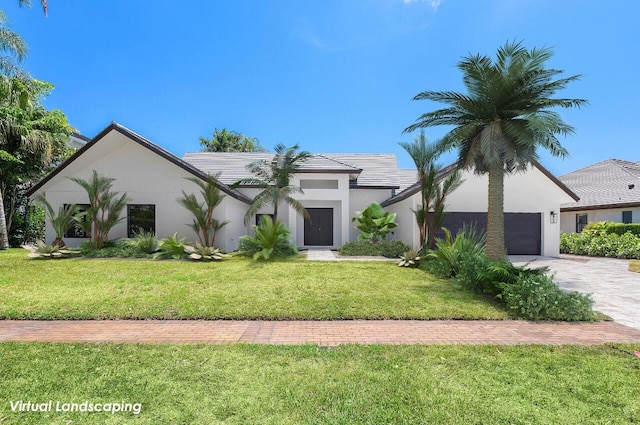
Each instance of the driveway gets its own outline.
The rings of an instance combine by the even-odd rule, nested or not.
[[[530,261],[530,267],[548,266],[555,275],[555,280],[563,290],[591,293],[594,301],[594,309],[609,316],[619,323],[640,329],[640,274],[628,271],[629,261],[617,259],[567,256],[559,258],[524,256],[510,256],[511,261],[515,264],[522,265]]]

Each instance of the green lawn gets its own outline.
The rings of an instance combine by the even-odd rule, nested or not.
[[[0,253],[0,319],[88,319],[125,318],[136,319],[151,318],[174,319],[388,319],[503,319],[509,316],[503,309],[475,294],[456,288],[448,281],[433,277],[417,269],[399,268],[392,262],[310,262],[300,259],[268,263],[260,263],[242,258],[233,258],[222,262],[206,263],[178,261],[92,259],[28,260],[26,251],[18,249]]]
[[[640,360],[632,354],[640,345],[616,345],[590,347],[506,346],[342,346],[331,350],[310,346],[283,347],[279,346],[238,345],[224,346],[0,343],[0,424],[130,423],[141,424],[390,424],[637,424],[640,417]],[[10,402],[16,400],[60,403],[141,403],[141,413],[11,413]]]

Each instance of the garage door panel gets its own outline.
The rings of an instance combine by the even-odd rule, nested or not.
[[[541,213],[505,213],[505,244],[508,254],[513,255],[540,255],[541,251]],[[486,232],[487,220],[487,214],[476,212],[450,212],[445,215],[442,227],[446,227],[455,236],[465,223],[475,223],[476,230]],[[445,233],[441,230],[436,231],[436,237],[443,238]]]

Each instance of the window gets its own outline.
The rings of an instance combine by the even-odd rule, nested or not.
[[[259,225],[260,221],[263,216],[269,216],[273,220],[274,215],[272,214],[256,214],[256,225]]]
[[[622,214],[622,223],[628,224],[633,222],[632,217],[632,211],[623,211]]]
[[[127,212],[128,222],[127,233],[129,238],[142,231],[155,233],[155,205],[129,204],[127,207]]]
[[[305,189],[338,189],[338,180],[319,180],[301,179],[300,182],[300,188],[304,190]]]
[[[64,238],[87,238],[88,235],[79,224],[76,224],[68,230],[64,235]],[[88,204],[77,204],[77,215],[86,212],[90,205]],[[83,214],[81,220],[85,224],[89,219],[86,214]],[[64,208],[67,208],[69,204],[64,204]]]
[[[576,231],[577,233],[581,233],[584,228],[587,224],[588,220],[588,215],[586,214],[576,214]]]

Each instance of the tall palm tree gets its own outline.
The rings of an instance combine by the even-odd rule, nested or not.
[[[48,13],[48,4],[47,0],[42,0],[40,1],[45,17],[46,17]],[[22,6],[31,7],[32,2],[30,1],[32,0],[18,0],[19,5]]]
[[[419,128],[442,125],[455,126],[442,140],[443,149],[457,149],[459,164],[480,174],[488,174],[488,198],[486,254],[489,258],[498,259],[504,258],[504,174],[525,170],[533,161],[538,159],[537,148],[541,147],[558,157],[566,157],[568,153],[555,135],[571,135],[575,129],[564,122],[558,113],[551,109],[557,107],[579,107],[589,102],[581,99],[551,98],[555,93],[564,88],[571,82],[579,79],[579,75],[556,79],[563,71],[545,68],[545,62],[553,56],[549,48],[527,50],[520,42],[509,42],[499,48],[495,61],[484,55],[471,55],[464,58],[456,65],[463,74],[463,81],[468,93],[461,93],[450,91],[424,91],[415,96],[413,100],[429,100],[445,103],[448,107],[421,115],[414,124],[406,128],[403,132],[411,132]]]
[[[428,143],[423,129],[412,143],[400,142],[399,144],[410,156],[413,160],[417,170],[421,196],[421,205],[414,212],[419,229],[420,242],[420,248],[425,249],[431,247],[435,238],[435,231],[441,226],[444,216],[444,203],[447,196],[461,184],[460,174],[458,170],[454,170],[442,181],[437,180],[445,168],[436,162],[438,158],[442,153],[442,146],[438,143]],[[430,211],[434,212],[430,217]]]
[[[233,189],[243,186],[256,186],[262,189],[254,198],[244,217],[244,222],[246,226],[254,214],[267,205],[273,205],[273,221],[277,221],[278,213],[278,207],[281,202],[287,203],[309,221],[309,215],[301,203],[291,196],[296,193],[303,193],[301,188],[290,183],[291,178],[299,171],[299,164],[309,159],[312,155],[307,151],[295,152],[300,148],[297,144],[291,147],[287,147],[279,143],[274,148],[275,154],[271,161],[262,160],[251,163],[247,167],[255,177],[240,179],[232,185]]]

